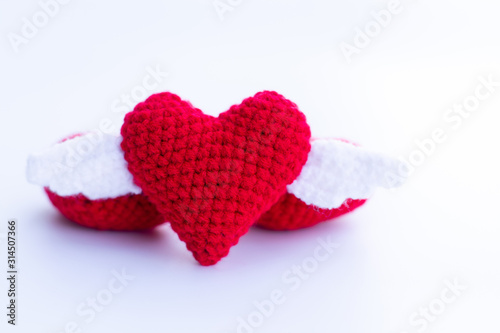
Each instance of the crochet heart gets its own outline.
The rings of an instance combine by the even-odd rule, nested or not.
[[[204,114],[189,103],[170,93],[162,93],[151,96],[144,102],[137,105],[134,110],[126,115],[121,131],[123,137],[122,148],[135,182],[149,199],[171,224],[172,228],[186,245],[198,262],[203,265],[213,265],[228,254],[230,249],[258,218],[286,192],[286,188],[299,174],[310,150],[310,130],[303,115],[295,104],[275,92],[264,91],[246,99],[239,105],[233,106],[217,118]]]

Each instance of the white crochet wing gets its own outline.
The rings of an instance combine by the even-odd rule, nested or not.
[[[319,139],[311,142],[311,149],[306,163],[297,179],[287,187],[288,192],[293,194],[307,204],[326,209],[332,209],[340,207],[346,199],[368,199],[378,187],[391,188],[401,186],[404,180],[399,171],[402,162],[387,156],[335,139]]]
[[[133,177],[127,169],[127,163],[124,158],[124,154],[120,146],[122,140],[121,136],[99,133],[89,133],[57,144],[41,153],[29,156],[27,167],[27,178],[29,182],[46,187],[60,196],[68,196],[82,194],[92,200],[99,199],[113,198],[128,194],[138,194],[143,191],[133,183]]]

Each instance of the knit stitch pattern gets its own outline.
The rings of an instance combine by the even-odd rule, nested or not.
[[[272,230],[293,230],[310,227],[322,222],[333,219],[350,212],[356,209],[365,203],[367,199],[357,200],[347,199],[340,208],[332,209],[324,209],[308,205],[291,193],[287,193],[279,198],[278,202],[260,217],[256,224],[256,226]]]
[[[164,216],[169,218],[172,228],[193,254],[194,258],[202,265],[213,265],[228,254],[229,250],[258,218],[261,214],[271,207],[286,191],[286,186],[296,179],[307,159],[310,148],[310,130],[305,118],[295,104],[275,92],[264,91],[244,100],[241,104],[233,106],[217,118],[205,115],[189,103],[170,93],[162,93],[151,96],[144,102],[137,105],[133,111],[127,114],[121,132],[123,140],[121,145],[130,171],[134,177],[134,181],[148,198]]]

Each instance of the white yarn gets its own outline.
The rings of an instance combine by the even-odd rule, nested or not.
[[[133,177],[128,170],[120,144],[122,140],[121,136],[99,133],[89,133],[60,143],[41,153],[28,156],[27,177],[29,182],[46,187],[60,196],[69,196],[82,194],[92,200],[112,198],[129,194],[138,194],[143,191],[133,183]],[[390,188],[400,186],[403,182],[403,178],[399,177],[388,179],[388,175],[398,175],[400,164],[398,160],[334,139],[319,139],[311,142],[311,149],[306,163],[297,179],[287,187],[288,192],[293,194],[307,204],[327,209],[339,208],[346,199],[365,199],[370,197],[377,187]]]
[[[128,194],[138,194],[143,191],[133,183],[133,178],[127,168],[127,163],[124,158],[124,154],[120,146],[122,140],[121,136],[99,133],[88,133],[55,145],[42,153],[29,156],[27,167],[27,177],[29,182],[39,185],[48,187],[51,191],[61,196],[68,196],[82,194],[92,200],[99,199],[113,198]]]
[[[319,139],[311,142],[311,149],[306,163],[297,179],[287,187],[288,192],[293,194],[307,204],[327,209],[332,209],[340,207],[346,199],[366,199],[370,197],[377,187],[391,188],[400,186],[405,180],[401,177],[390,177],[398,174],[401,162],[390,157],[335,139]]]

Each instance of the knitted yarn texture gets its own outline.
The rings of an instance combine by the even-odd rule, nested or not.
[[[295,104],[275,92],[264,91],[244,100],[241,104],[232,106],[229,110],[220,114],[217,118],[204,114],[189,103],[170,93],[155,94],[136,106],[133,112],[127,113],[121,132],[123,139],[121,144],[128,167],[137,185],[162,214],[169,217],[172,228],[201,265],[213,265],[228,254],[230,248],[247,232],[249,227],[286,192],[286,186],[296,179],[307,159],[310,148],[310,130],[305,118]]]

